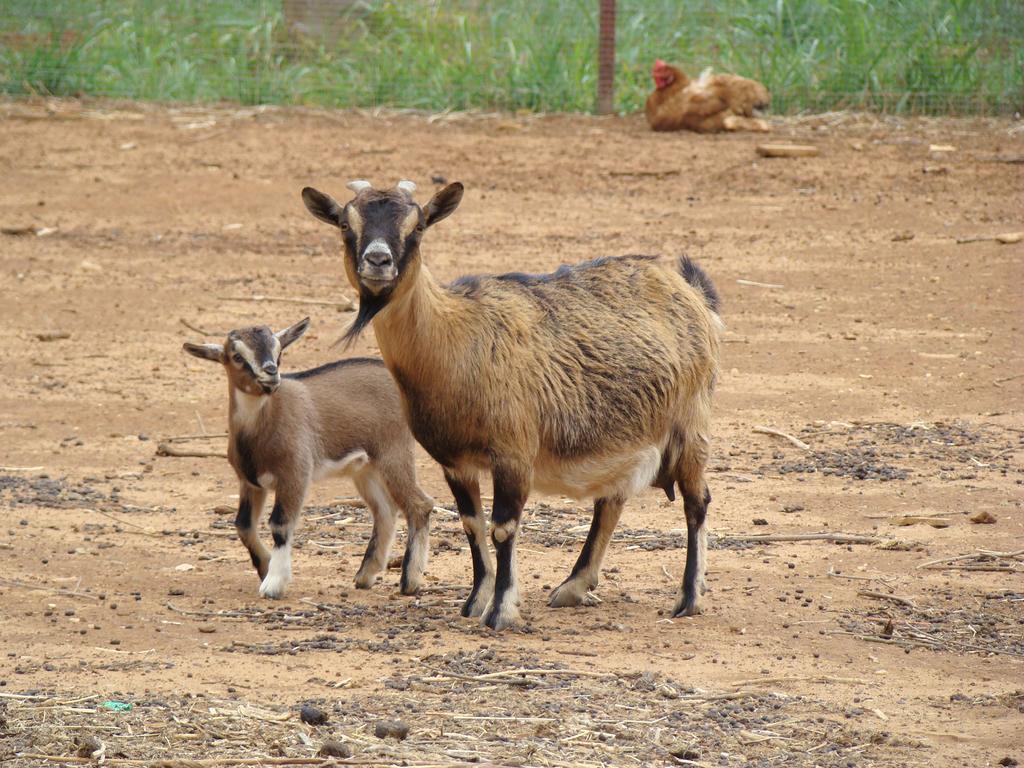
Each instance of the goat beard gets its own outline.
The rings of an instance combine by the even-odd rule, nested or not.
[[[385,308],[389,301],[394,287],[389,287],[380,293],[375,294],[363,287],[360,287],[359,305],[356,317],[349,328],[339,341],[346,350],[354,343],[377,314]]]

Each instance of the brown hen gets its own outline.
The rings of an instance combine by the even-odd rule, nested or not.
[[[652,72],[656,90],[646,100],[645,113],[650,127],[656,131],[690,130],[702,133],[739,130],[770,131],[767,122],[754,116],[754,110],[767,107],[770,102],[770,93],[761,83],[741,76],[726,74],[712,75],[708,69],[696,80],[690,80],[681,70],[657,59]]]

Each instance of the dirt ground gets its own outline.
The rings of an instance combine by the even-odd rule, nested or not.
[[[1024,230],[1024,128],[1005,120],[900,119],[838,114],[775,121],[775,138],[814,143],[821,157],[764,161],[753,150],[763,136],[652,135],[639,118],[435,116],[51,102],[0,104],[0,301],[6,387],[0,400],[0,762],[11,767],[87,763],[93,751],[111,765],[226,765],[229,757],[312,765],[329,738],[360,764],[447,765],[991,766],[1024,763],[1024,349],[1024,244],[956,240]],[[351,318],[336,236],[305,213],[298,191],[309,183],[343,198],[348,179],[415,180],[425,201],[438,175],[467,184],[463,206],[424,238],[424,259],[444,279],[470,272],[543,271],[603,254],[687,252],[717,281],[728,328],[715,407],[709,592],[700,618],[668,619],[685,558],[682,509],[654,491],[630,501],[606,560],[597,607],[550,610],[545,595],[572,567],[590,519],[589,507],[563,498],[531,497],[520,557],[523,627],[498,635],[457,614],[469,587],[469,551],[454,513],[435,515],[428,586],[416,599],[398,596],[396,569],[369,593],[351,585],[369,532],[369,519],[344,480],[318,485],[305,512],[290,591],[283,601],[266,602],[231,524],[238,485],[225,459],[158,457],[157,446],[171,437],[222,433],[227,423],[223,373],[181,353],[182,342],[229,329],[261,322],[281,327],[310,314],[314,329],[284,355],[286,370],[313,367],[340,354],[331,347]],[[453,508],[438,467],[420,452],[420,481],[442,507]],[[855,533],[853,541],[756,541],[752,536]],[[217,437],[171,443],[176,449],[222,453],[226,441]],[[411,729],[404,741],[374,733],[381,719],[401,720]],[[299,720],[303,703],[318,706],[328,721],[312,726]],[[770,426],[806,442],[808,450],[755,428]],[[373,353],[372,332],[355,351]]]

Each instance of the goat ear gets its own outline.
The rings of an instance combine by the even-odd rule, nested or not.
[[[183,346],[184,351],[195,357],[221,363],[223,362],[223,346],[218,344],[197,344],[185,342]]]
[[[342,208],[332,197],[311,187],[305,187],[301,193],[303,201],[311,214],[318,219],[334,226],[340,226],[342,214]]]
[[[455,211],[462,199],[464,188],[461,182],[454,182],[437,192],[427,204],[424,209],[426,227],[429,227],[445,218]]]
[[[277,333],[276,335],[281,344],[282,350],[297,340],[307,331],[310,324],[310,318],[307,317],[297,323]]]

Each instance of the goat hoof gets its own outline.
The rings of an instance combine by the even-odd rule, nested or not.
[[[279,599],[284,597],[286,586],[282,584],[278,585],[276,584],[268,586],[265,579],[259,590],[260,597],[271,599]]]
[[[483,615],[486,605],[486,600],[480,599],[471,595],[462,606],[461,615],[467,618],[475,618]]]
[[[552,591],[549,600],[549,606],[554,608],[567,607],[573,607],[582,605],[593,606],[600,604],[599,598],[591,593],[586,585],[580,582],[568,579]]]
[[[358,589],[369,589],[373,587],[377,580],[378,576],[377,572],[371,573],[360,571],[356,573],[355,582],[355,587]]]
[[[700,615],[703,611],[695,599],[694,601],[679,606],[673,613],[672,618],[690,617]]]
[[[500,631],[515,625],[519,617],[517,613],[513,611],[504,611],[492,609],[483,616],[481,623],[485,626],[490,628],[496,631]]]
[[[418,581],[410,583],[404,583],[400,584],[400,591],[403,596],[413,596],[418,595],[421,589],[421,583]]]

